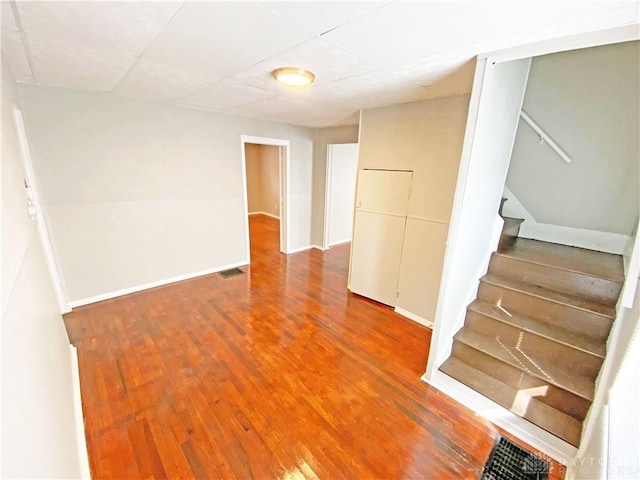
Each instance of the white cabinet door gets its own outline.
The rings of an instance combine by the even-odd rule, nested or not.
[[[349,289],[353,292],[391,306],[395,306],[398,281],[412,178],[412,171],[359,170],[349,280]]]

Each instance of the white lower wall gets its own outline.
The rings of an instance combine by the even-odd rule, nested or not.
[[[303,128],[99,93],[92,93],[23,84],[20,91],[23,102],[25,124],[40,192],[69,302],[74,303],[111,292],[246,261],[248,234],[244,217],[244,200],[241,135],[290,140],[289,191],[289,251],[311,245],[311,209],[314,131]]]
[[[2,59],[2,209],[1,213],[2,253],[1,263],[2,301],[2,429],[1,478],[79,478],[86,469],[86,462],[82,466],[76,431],[84,426],[76,423],[75,413],[72,362],[68,340],[48,271],[35,222],[27,216],[22,165],[12,121],[12,108],[19,105],[16,85]]]

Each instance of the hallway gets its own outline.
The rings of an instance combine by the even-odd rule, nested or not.
[[[70,339],[78,348],[86,432],[93,478],[322,478],[477,478],[492,446],[496,428],[419,380],[425,368],[431,331],[396,314],[390,309],[347,292],[349,244],[322,252],[314,249],[287,256],[278,253],[278,221],[261,215],[250,217],[252,264],[243,274],[226,279],[214,274],[78,308],[64,317]],[[556,463],[550,478],[563,478]]]

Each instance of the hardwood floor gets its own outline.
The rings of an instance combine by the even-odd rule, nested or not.
[[[250,218],[252,264],[245,274],[225,279],[215,274],[75,309],[64,317],[71,341],[78,347],[85,426],[93,478],[254,478],[259,479],[336,478],[478,478],[498,430],[420,380],[427,358],[431,331],[394,313],[391,309],[347,292],[348,244],[323,252],[312,250],[288,256],[278,254],[278,221],[260,215]],[[554,463],[551,478],[562,478],[564,470]]]

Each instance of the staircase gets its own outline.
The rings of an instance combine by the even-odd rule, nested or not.
[[[568,246],[518,238],[520,219],[506,218],[498,250],[492,256],[487,274],[481,279],[477,297],[468,307],[464,325],[455,335],[451,357],[441,366],[440,370],[524,418],[575,446],[579,444],[584,419],[593,400],[595,382],[604,358],[606,341],[615,316],[615,307],[624,280],[622,257]]]

